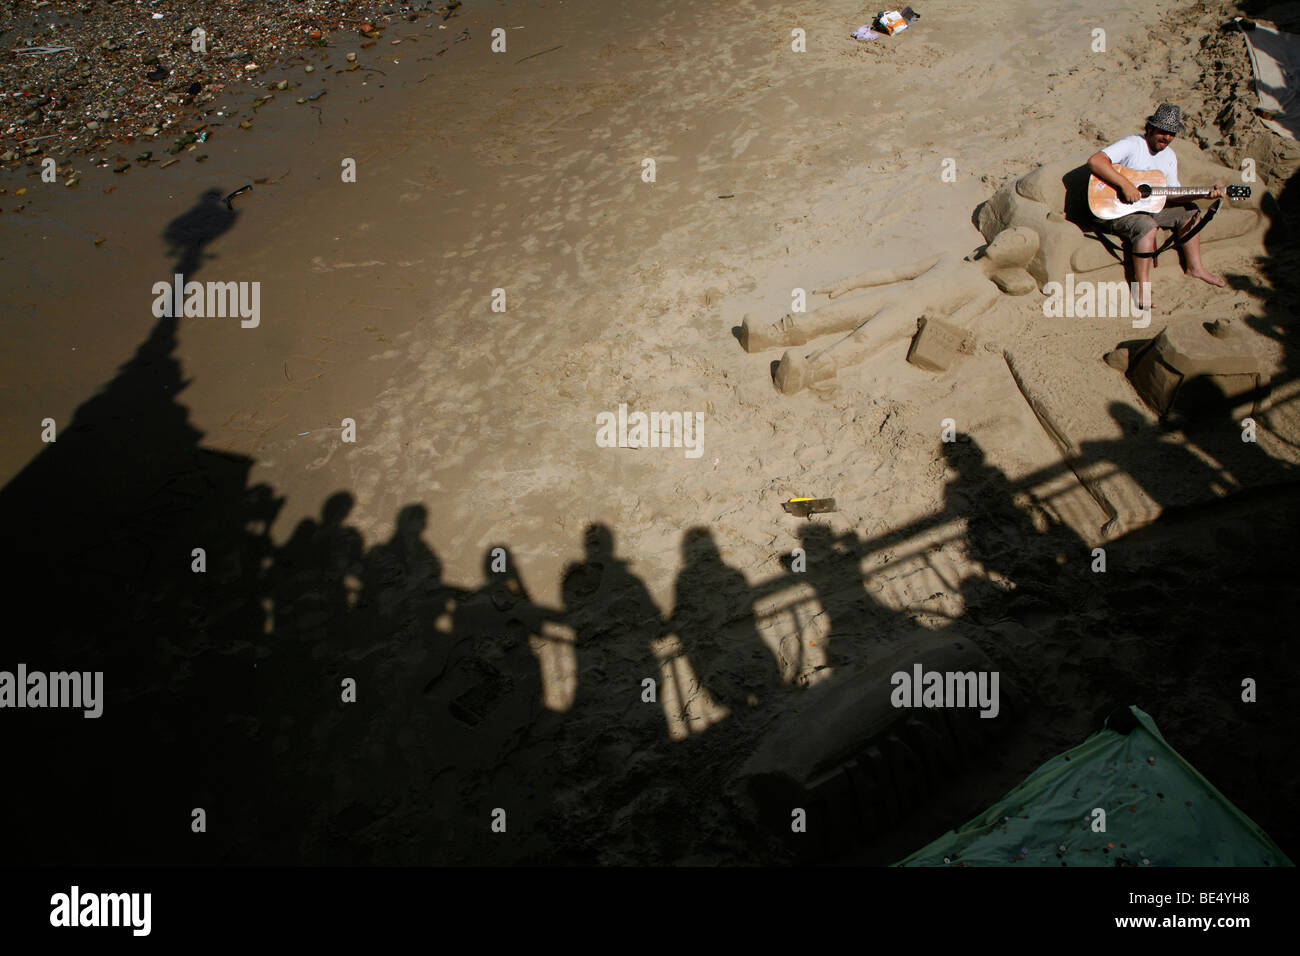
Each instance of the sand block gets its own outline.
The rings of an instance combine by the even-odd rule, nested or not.
[[[807,834],[798,834],[796,846],[811,858],[824,859],[841,853],[902,817],[938,790],[950,788],[961,772],[1014,720],[1009,704],[1014,695],[1008,681],[998,680],[998,716],[982,718],[978,707],[894,707],[894,673],[914,674],[918,664],[924,672],[990,674],[998,669],[972,641],[919,632],[869,668],[840,681],[830,681],[809,692],[800,707],[775,726],[733,779],[732,786],[766,826],[778,833],[790,834],[791,808],[805,808],[808,819]]]
[[[906,358],[909,363],[930,371],[946,371],[961,354],[972,354],[974,341],[970,332],[931,316],[923,316],[918,319],[918,329]]]
[[[1232,331],[1222,335],[1213,334],[1200,322],[1178,324],[1165,329],[1143,353],[1129,372],[1129,376],[1139,394],[1148,405],[1163,416],[1172,410],[1185,383],[1198,379],[1206,380],[1197,384],[1216,389],[1229,399],[1247,394],[1259,388],[1264,380],[1263,360],[1247,337]]]

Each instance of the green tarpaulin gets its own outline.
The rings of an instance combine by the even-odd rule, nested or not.
[[[1066,753],[1050,759],[983,814],[894,865],[903,866],[1292,866],[1291,861],[1255,823],[1238,810],[1164,740],[1151,717],[1137,707],[1129,708],[1139,724],[1125,735],[1106,728]],[[1097,807],[1105,811],[1105,832],[1096,829]]]

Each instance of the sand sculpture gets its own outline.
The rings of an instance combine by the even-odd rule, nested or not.
[[[933,321],[933,338],[945,338],[936,351],[951,350],[950,341],[997,301],[999,292],[1022,296],[1053,281],[1064,284],[1067,273],[1084,274],[1122,266],[1115,250],[1086,233],[1096,226],[1086,208],[1087,167],[1079,160],[1065,160],[1043,166],[1004,187],[977,209],[976,224],[989,244],[983,254],[968,257],[938,256],[904,267],[876,270],[841,280],[825,291],[832,299],[859,288],[884,287],[857,298],[763,326],[753,315],[746,315],[741,325],[741,345],[749,352],[786,347],[775,374],[776,387],[786,395],[835,377],[838,370],[863,361],[890,343],[914,332],[920,317],[923,337],[927,319]],[[1250,200],[1221,206],[1218,215],[1201,233],[1202,243],[1260,239],[1269,222],[1260,207],[1268,184],[1256,180]],[[1178,152],[1182,184],[1186,186],[1238,181],[1240,175],[1185,145]],[[843,338],[813,353],[796,350],[812,339],[836,333],[847,333]],[[908,358],[923,367],[941,368],[943,364],[927,361],[915,344]]]
[[[1225,408],[1249,398],[1254,402],[1268,383],[1262,358],[1248,337],[1236,329],[1229,318],[1203,323],[1187,322],[1169,326],[1139,355],[1135,356],[1127,373],[1143,400],[1164,419],[1177,406],[1194,413],[1198,405],[1221,405]]]
[[[884,347],[916,332],[918,317],[937,319],[962,331],[970,328],[975,319],[992,307],[1002,292],[1022,296],[1035,290],[1035,284],[1025,267],[1038,250],[1039,238],[1031,228],[1020,227],[1004,230],[981,252],[962,258],[953,255],[937,256],[906,266],[874,270],[843,279],[823,291],[833,299],[857,289],[884,286],[870,293],[796,317],[790,314],[765,327],[751,315],[745,316],[741,328],[741,344],[748,352],[787,347],[775,373],[776,386],[784,394],[793,394],[810,385],[834,378],[839,369],[861,362]],[[850,333],[810,355],[796,348],[816,338],[840,332]]]
[[[1049,282],[1064,282],[1066,273],[1083,274],[1110,267],[1121,268],[1115,253],[1096,239],[1084,234],[1095,227],[1086,205],[1087,169],[1082,160],[1067,160],[1045,165],[1003,187],[976,211],[976,225],[988,242],[1007,229],[1021,227],[1032,229],[1039,237],[1039,248],[1027,266],[1040,290]],[[1202,245],[1229,240],[1254,238],[1269,224],[1260,207],[1267,185],[1260,177],[1252,185],[1252,196],[1245,201],[1223,204],[1216,217],[1200,234]],[[1187,187],[1240,182],[1242,174],[1212,161],[1185,143],[1176,145],[1180,182]],[[1204,211],[1209,202],[1202,200],[1198,203]],[[1121,240],[1111,238],[1117,247]]]

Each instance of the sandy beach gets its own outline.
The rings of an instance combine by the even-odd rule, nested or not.
[[[1049,757],[1083,740],[1116,705],[1141,705],[1173,745],[1294,859],[1300,781],[1288,761],[1298,727],[1290,556],[1300,450],[1294,321],[1297,145],[1257,122],[1249,62],[1231,16],[1280,16],[1223,2],[935,3],[904,33],[861,42],[848,35],[872,16],[853,4],[572,1],[525,4],[467,2],[454,16],[389,28],[377,47],[352,34],[292,56],[265,78],[302,84],[253,109],[258,90],[225,90],[211,102],[210,137],[170,166],[86,167],[76,187],[41,182],[37,163],[2,172],[0,511],[14,543],[6,569],[11,604],[36,604],[0,664],[104,671],[105,716],[93,722],[14,711],[17,757],[39,768],[14,862],[783,864],[805,853],[754,815],[736,775],[771,733],[908,643],[964,642],[988,656],[1013,690],[991,749],[961,771],[923,786],[906,814],[817,859],[890,864],[984,809]],[[785,396],[772,383],[781,350],[746,353],[737,338],[746,314],[772,323],[844,276],[982,248],[976,208],[1042,164],[1074,161],[1136,131],[1158,102],[1179,103],[1190,130],[1173,144],[1184,169],[1256,162],[1250,232],[1202,244],[1222,290],[1183,274],[1171,250],[1153,272],[1157,319],[1145,330],[1113,317],[1046,318],[1042,292],[1002,297],[973,325],[973,347],[941,373],[908,364],[909,335],[816,388]],[[1167,427],[1104,355],[1163,330],[1230,318],[1272,381],[1255,443],[1241,442],[1240,410]],[[154,288],[185,281],[259,284],[256,316],[158,316]],[[598,420],[621,409],[698,420],[697,447],[601,447]],[[113,751],[129,745],[138,768],[88,810],[75,799],[76,780],[114,780]],[[789,497],[835,498],[836,510],[801,520],[781,510]],[[189,841],[190,808],[205,807],[212,839]],[[1241,703],[1241,678],[1261,680],[1259,703]],[[489,829],[494,809],[508,808],[509,840]],[[1069,454],[1040,421],[1044,414],[1068,435]],[[1118,263],[1087,277],[1123,282]],[[941,440],[951,418],[961,449]]]

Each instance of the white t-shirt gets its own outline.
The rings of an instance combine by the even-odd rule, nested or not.
[[[1150,151],[1144,136],[1134,134],[1102,149],[1112,163],[1125,166],[1135,171],[1143,171],[1158,170],[1165,175],[1167,185],[1171,187],[1179,187],[1177,160],[1171,147],[1167,146],[1154,156]]]

